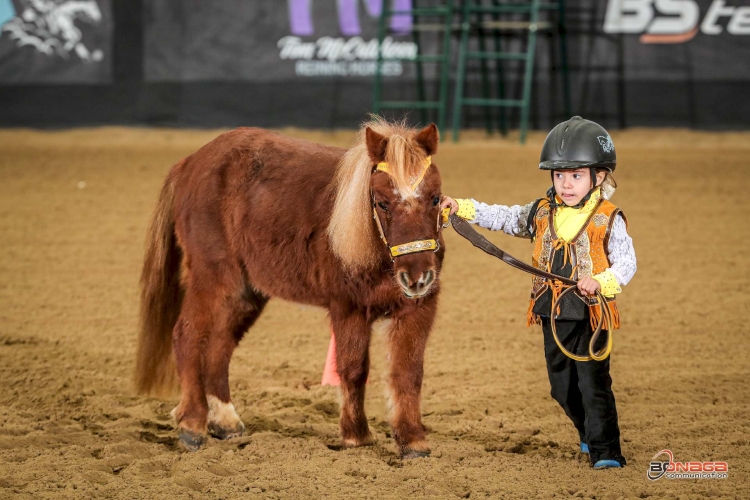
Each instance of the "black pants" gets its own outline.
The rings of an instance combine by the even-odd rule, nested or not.
[[[612,382],[610,375],[610,358],[600,361],[577,362],[569,358],[562,353],[553,338],[549,318],[542,318],[543,327],[545,355],[551,388],[551,396],[559,403],[578,431],[581,442],[588,444],[592,464],[603,459],[611,459],[619,461],[625,466],[625,459],[621,455],[619,427],[614,395],[611,388]],[[556,323],[558,337],[567,350],[579,355],[587,355],[592,332],[588,319],[583,321],[560,321]],[[596,350],[601,349],[606,341],[606,335],[603,331],[595,346]]]

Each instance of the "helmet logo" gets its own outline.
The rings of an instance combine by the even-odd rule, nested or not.
[[[605,136],[597,136],[597,138],[601,146],[603,151],[606,153],[610,153],[614,151],[614,146],[609,136]]]

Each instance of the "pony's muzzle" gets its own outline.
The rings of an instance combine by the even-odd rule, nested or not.
[[[397,273],[397,281],[406,296],[410,298],[416,298],[424,296],[428,291],[435,279],[435,274],[434,270],[429,270],[414,277],[407,271],[402,270]]]

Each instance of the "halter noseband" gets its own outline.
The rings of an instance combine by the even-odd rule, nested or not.
[[[391,246],[387,241],[380,218],[377,213],[374,193],[371,192],[371,197],[373,209],[373,214],[381,239],[388,249],[392,260],[399,256],[426,251],[430,251],[438,252],[440,245],[437,239],[418,240],[394,246]],[[431,157],[428,156],[425,160],[423,169],[420,174],[411,187],[414,191],[422,181],[427,170],[431,165]],[[442,227],[447,227],[449,208],[445,208],[438,217],[437,229],[438,233]],[[387,162],[379,162],[374,169],[373,173],[380,171],[390,174]],[[442,225],[440,220],[442,217]]]

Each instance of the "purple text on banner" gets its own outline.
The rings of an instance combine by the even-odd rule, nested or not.
[[[364,4],[369,17],[377,18],[381,15],[383,7],[383,0],[337,0],[339,25],[342,34],[346,36],[356,36],[361,34],[361,27],[359,21],[358,5],[360,1]],[[314,34],[314,28],[312,18],[312,0],[288,0],[290,25],[292,34],[299,36],[309,36]],[[408,15],[393,15],[391,19],[390,26],[393,31],[399,33],[410,33],[412,25],[412,17]],[[412,11],[412,0],[391,0],[393,9],[397,11]]]

